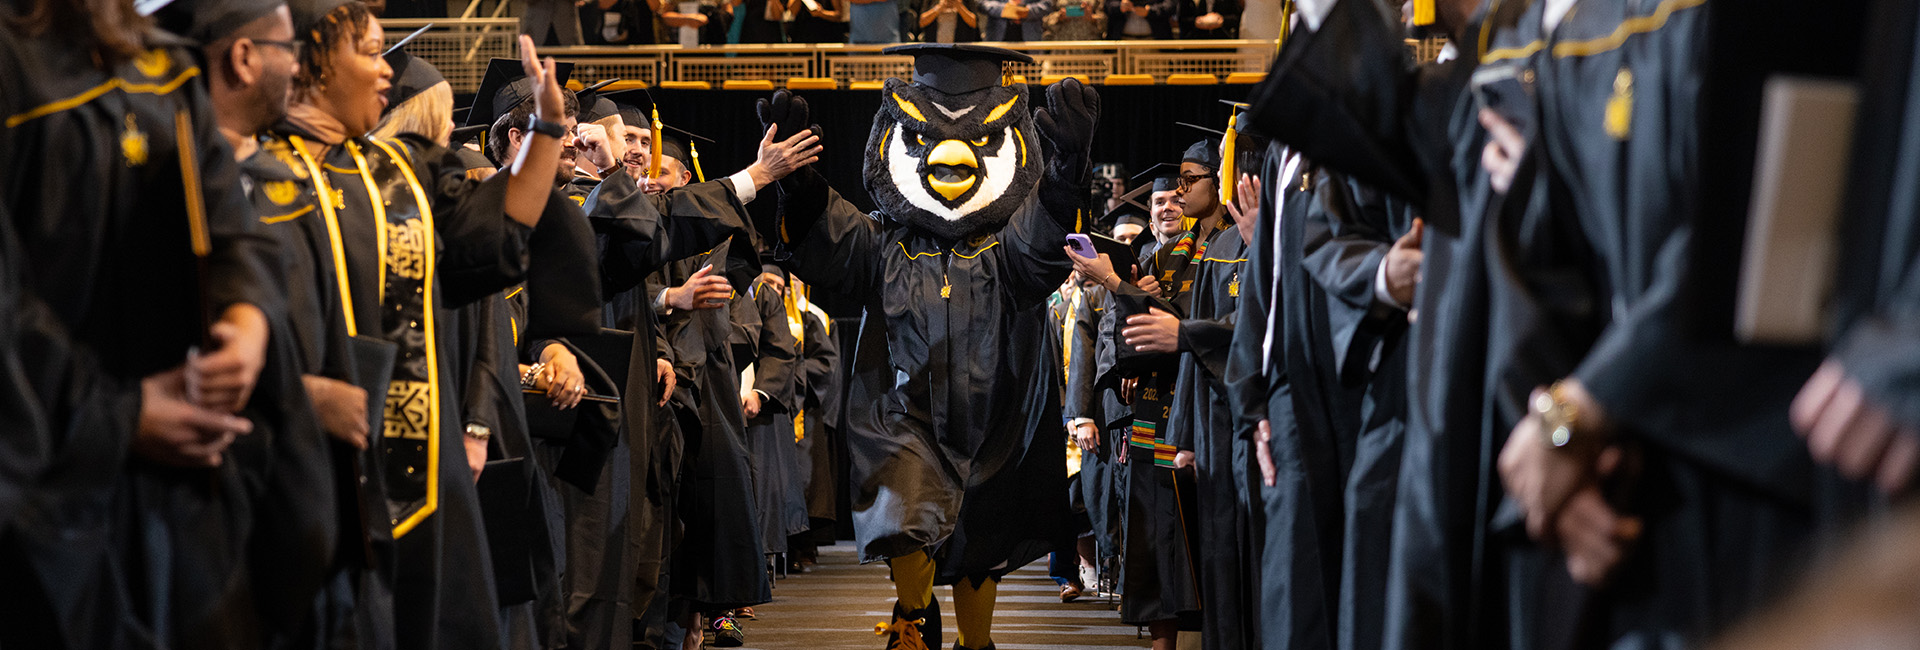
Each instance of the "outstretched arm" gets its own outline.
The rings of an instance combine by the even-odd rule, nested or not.
[[[1087,208],[1091,178],[1090,149],[1100,112],[1100,97],[1094,89],[1069,78],[1046,88],[1048,106],[1035,112],[1035,125],[1049,155],[1038,195],[1037,210],[1032,202],[1015,214],[1005,231],[1008,235],[1004,240],[1015,254],[1008,257],[1011,273],[1021,292],[1035,301],[1051,293],[1073,268],[1063,248],[1066,235],[1084,230],[1092,217]]]
[[[877,292],[880,254],[884,245],[881,224],[839,196],[809,162],[779,180],[776,186],[780,199],[774,223],[755,223],[766,240],[773,243],[778,259],[806,282],[835,292],[862,297]],[[775,133],[799,133],[810,130],[817,136],[819,127],[811,125],[807,101],[783,89],[757,104],[757,113],[764,127]]]

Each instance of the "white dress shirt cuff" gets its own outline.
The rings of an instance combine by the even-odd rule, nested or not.
[[[1387,264],[1384,257],[1377,268],[1375,280],[1373,284],[1373,296],[1376,304],[1403,311],[1407,310],[1407,305],[1401,304],[1393,298],[1387,284]]]
[[[757,189],[754,184],[751,175],[744,169],[728,177],[740,201],[744,205],[753,202],[757,197]]]

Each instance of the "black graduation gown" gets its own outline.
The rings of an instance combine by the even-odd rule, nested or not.
[[[1595,273],[1610,293],[1611,319],[1573,373],[1619,425],[1624,442],[1639,445],[1641,466],[1614,494],[1626,511],[1646,517],[1647,533],[1613,585],[1598,597],[1594,638],[1641,644],[1674,637],[1700,641],[1733,621],[1779,585],[1789,552],[1798,549],[1810,527],[1809,498],[1813,473],[1804,444],[1789,428],[1784,411],[1818,359],[1809,349],[1736,346],[1724,332],[1705,332],[1702,324],[1718,322],[1703,270],[1689,258],[1714,248],[1726,231],[1699,229],[1702,191],[1700,102],[1711,12],[1707,6],[1663,7],[1651,2],[1588,2],[1577,4],[1547,42],[1556,55],[1540,70],[1543,148],[1553,170],[1555,213],[1577,215],[1579,228],[1595,254]],[[1598,48],[1623,24],[1649,22],[1657,11],[1665,23],[1611,48]]]
[[[1498,618],[1501,584],[1491,581],[1485,531],[1500,490],[1491,463],[1507,433],[1487,418],[1487,359],[1490,342],[1509,335],[1489,326],[1483,231],[1489,193],[1478,163],[1484,141],[1466,82],[1483,58],[1509,57],[1528,48],[1490,50],[1488,45],[1532,3],[1508,2],[1493,5],[1493,16],[1476,15],[1467,31],[1479,46],[1459,48],[1460,59],[1417,69],[1395,45],[1404,34],[1377,3],[1343,2],[1334,7],[1318,30],[1296,32],[1255,97],[1254,124],[1324,165],[1407,202],[1426,220],[1424,278],[1414,300],[1421,317],[1408,334],[1408,415],[1394,519],[1384,646],[1497,647],[1507,632]]]
[[[187,44],[157,32],[143,36],[143,54],[103,71],[87,49],[54,32],[30,36],[9,25],[0,52],[6,73],[0,75],[0,150],[16,162],[0,180],[0,204],[6,206],[18,247],[11,263],[21,270],[15,344],[25,385],[33,386],[48,426],[36,442],[31,415],[19,423],[20,462],[46,462],[23,492],[4,541],[9,592],[7,629],[13,638],[71,647],[116,647],[151,642],[198,647],[249,646],[291,634],[305,625],[333,547],[332,503],[319,457],[323,444],[299,382],[297,354],[287,340],[281,265],[272,239],[261,232],[239,184],[231,150],[216,130]],[[273,333],[252,400],[241,415],[254,421],[256,432],[231,446],[221,467],[210,470],[165,470],[126,455],[139,412],[141,378],[179,365],[202,336],[207,317],[240,302],[261,308]],[[188,197],[203,204],[210,255],[197,265],[190,248]],[[183,150],[194,164],[183,170]],[[11,5],[0,16],[15,19]]]
[[[350,308],[355,331],[396,343],[400,349],[387,395],[384,429],[368,455],[367,471],[383,473],[395,545],[393,559],[396,636],[399,647],[494,647],[502,643],[498,601],[474,484],[467,476],[461,409],[461,343],[453,310],[509,287],[526,277],[529,230],[502,213],[507,175],[476,182],[465,176],[466,166],[454,152],[410,136],[390,141],[356,139],[328,148],[320,159],[303,155],[298,146],[308,138],[297,126],[281,125],[273,137],[288,142],[309,173],[301,189],[311,194],[315,175],[322,175],[333,205],[321,207],[332,237],[337,231],[346,270],[343,305]],[[557,194],[549,198],[548,211],[559,210],[568,200]]]
[[[1394,504],[1400,470],[1406,406],[1406,311],[1378,303],[1373,294],[1377,275],[1395,239],[1409,232],[1414,215],[1403,203],[1349,181],[1340,190],[1318,194],[1320,209],[1308,212],[1304,223],[1303,266],[1325,296],[1328,328],[1334,346],[1332,362],[1343,392],[1362,386],[1359,423],[1345,489],[1339,636],[1345,648],[1379,648],[1383,631]]]
[[[636,608],[647,607],[663,590],[660,583],[668,556],[682,449],[678,427],[671,422],[672,410],[657,407],[656,360],[674,356],[659,327],[646,279],[669,262],[706,251],[735,234],[745,232],[747,217],[728,181],[698,183],[657,195],[642,194],[630,173],[622,167],[597,186],[583,201],[600,252],[597,257],[604,307],[603,326],[633,331],[628,371],[620,392],[623,436],[629,440],[631,543],[636,587],[632,602]]]
[[[1188,315],[1180,324],[1181,361],[1170,422],[1170,441],[1177,449],[1195,452],[1196,489],[1195,555],[1200,593],[1206,610],[1202,632],[1210,648],[1259,648],[1254,614],[1258,609],[1253,579],[1259,566],[1252,541],[1250,502],[1254,468],[1250,444],[1233,436],[1233,413],[1222,384],[1237,314],[1245,247],[1239,228],[1226,227],[1215,234],[1198,261]]]
[[[738,299],[747,302],[742,305],[744,333],[756,339],[753,356],[749,359],[754,369],[754,384],[750,388],[761,393],[761,412],[747,420],[747,440],[764,553],[787,553],[787,537],[807,529],[807,517],[803,494],[794,491],[799,452],[794,443],[793,417],[798,410],[799,390],[797,380],[799,357],[798,341],[789,327],[783,296],[774,292],[764,282],[756,282],[753,289]]]
[[[1112,349],[1102,346],[1112,340],[1112,331],[1103,326],[1109,294],[1103,286],[1095,285],[1078,290],[1073,316],[1063,336],[1068,343],[1066,353],[1065,418],[1069,423],[1081,419],[1091,420],[1099,432],[1099,441],[1093,450],[1083,451],[1077,481],[1082,503],[1094,538],[1096,559],[1116,556],[1121,535],[1117,477],[1125,468],[1117,463],[1116,452],[1125,442],[1115,421],[1126,417],[1129,412],[1119,401],[1116,388],[1100,385],[1101,371],[1111,367]]]
[[[783,195],[782,263],[810,285],[860,300],[866,307],[854,362],[843,431],[848,438],[856,540],[862,562],[873,562],[930,549],[937,563],[937,584],[1002,575],[1052,551],[1066,535],[1065,458],[1061,438],[1060,367],[1047,350],[1046,299],[1072,270],[1059,246],[1073,225],[1078,209],[1047,205],[1045,190],[1023,205],[1001,231],[962,242],[942,242],[879,214],[864,215],[820,182]],[[809,202],[818,214],[802,214],[795,208]]]
[[[662,313],[660,326],[674,349],[678,386],[672,400],[685,446],[677,510],[686,533],[672,557],[672,594],[704,612],[756,605],[771,600],[750,461],[746,427],[740,404],[740,371],[735,362],[732,307]],[[724,273],[732,247],[747,244],[736,239],[722,244],[714,250],[669,264],[649,281],[649,294],[657,295],[660,289],[681,285],[700,268],[712,264],[716,273]]]
[[[810,536],[817,542],[823,537],[831,541],[831,523],[837,520],[837,466],[832,439],[835,434],[829,407],[837,401],[839,361],[838,346],[829,328],[831,321],[810,310],[802,313],[805,328],[801,340],[801,364],[797,379],[801,411],[796,420],[800,424],[797,433],[799,489],[803,495],[810,527],[823,534]]]

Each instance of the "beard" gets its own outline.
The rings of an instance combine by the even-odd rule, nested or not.
[[[560,163],[556,169],[556,175],[555,184],[564,185],[570,182],[576,174],[576,163],[578,155],[577,150],[570,146],[561,148]]]

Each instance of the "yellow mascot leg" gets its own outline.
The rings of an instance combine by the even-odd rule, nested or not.
[[[992,579],[982,580],[976,588],[971,580],[963,579],[954,585],[954,600],[955,618],[958,629],[957,643],[962,649],[981,650],[992,647],[991,628],[997,597],[998,580]]]
[[[897,602],[893,618],[876,626],[875,634],[888,637],[887,650],[938,650],[940,635],[937,611],[928,611],[933,601],[933,586],[936,568],[931,556],[923,551],[889,560],[896,589]]]
[[[889,560],[899,604],[905,609],[911,611],[925,608],[931,601],[935,571],[935,564],[926,552],[917,552]]]

